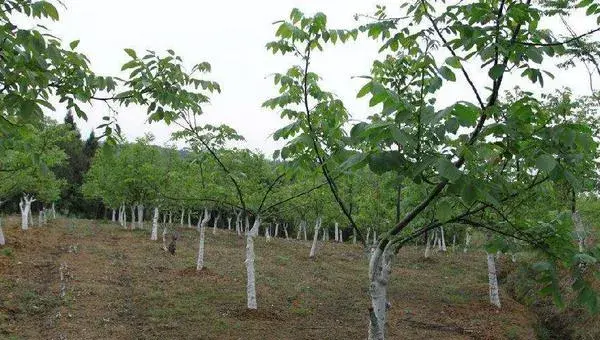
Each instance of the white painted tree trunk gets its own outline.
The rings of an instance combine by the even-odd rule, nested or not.
[[[162,239],[163,243],[162,248],[164,251],[168,251],[166,239],[167,232],[167,228],[166,223],[163,228]]]
[[[21,213],[21,229],[24,230],[28,230],[29,225],[31,216],[31,204],[36,201],[34,198],[28,195],[24,195],[21,199],[19,205]]]
[[[33,218],[31,206],[28,213],[29,217],[28,218],[29,224],[32,228],[34,224],[34,218]]]
[[[279,229],[279,223],[276,223],[275,226],[275,230],[273,236],[273,237],[277,238],[275,237],[278,237]]]
[[[455,251],[456,243],[456,234],[453,234],[453,238],[452,249],[453,253]]]
[[[334,238],[335,242],[339,242],[339,227],[337,222],[335,222],[334,230],[335,234]]]
[[[40,210],[38,216],[38,227],[42,227],[43,221],[43,210]]]
[[[339,233],[338,240],[339,243],[344,243],[343,237],[343,233],[341,229],[339,229]]]
[[[498,285],[496,268],[494,255],[486,252],[487,256],[488,275],[490,303],[495,306],[499,308],[501,307],[499,293],[499,289]]]
[[[354,245],[357,243],[357,239],[356,228],[355,230],[353,226],[353,241],[352,241]]]
[[[246,219],[246,229],[248,230],[246,233],[246,258],[245,263],[247,271],[247,308],[255,310],[257,309],[257,302],[256,291],[254,260],[255,261],[254,245],[253,241],[255,236],[258,234],[258,230],[260,226],[260,216],[256,216],[253,226],[250,229],[248,219]]]
[[[144,219],[144,206],[141,204],[140,203],[137,207],[138,211],[138,225],[140,229],[143,229],[144,227],[144,223],[143,225]]]
[[[428,236],[426,240],[426,246],[424,256],[425,258],[429,258],[431,255],[431,241],[433,240],[433,236]]]
[[[369,227],[367,230],[366,239],[365,243],[368,245],[369,245],[370,229]]]
[[[327,241],[326,237],[328,234],[328,230],[327,228],[323,228],[322,239],[323,242],[326,242]]]
[[[297,226],[297,231],[296,238],[297,240],[301,240],[302,228],[302,222],[300,222]]]
[[[270,224],[269,224],[265,226],[265,232],[264,230],[266,242],[270,242],[271,240],[270,230],[271,226]]]
[[[235,221],[236,232],[239,238],[240,236],[241,238],[241,222],[242,224],[241,217],[241,211],[238,211],[236,215],[236,223]]]
[[[56,213],[55,204],[53,201],[52,206],[52,218],[55,219],[56,219]]]
[[[441,239],[441,248],[440,246],[441,251],[446,252],[447,250],[446,244],[445,241],[444,231],[443,227],[440,227]]]
[[[575,230],[578,240],[579,252],[581,253],[585,251],[585,229],[580,215],[578,211],[576,211],[572,213],[572,220],[574,224],[575,228]]]
[[[180,221],[180,226],[183,227],[184,225],[185,209],[186,208],[182,208],[181,212]]]
[[[216,217],[213,224],[213,234],[214,236],[217,232],[217,227],[218,221],[220,218],[220,212]]]
[[[132,205],[131,208],[131,229],[136,229],[136,222],[135,205]]]
[[[204,267],[204,253],[205,233],[205,229],[206,225],[210,219],[211,217],[210,212],[209,214],[208,209],[205,209],[204,214],[204,219],[203,217],[201,222],[199,218],[199,229],[200,235],[199,246],[196,271],[201,271]]]
[[[5,244],[5,239],[2,228],[2,220],[0,217],[0,246],[6,245]]]
[[[191,219],[191,209],[189,209],[188,212],[188,220],[187,218],[188,224],[188,228],[192,228]]]
[[[373,245],[375,245],[376,244],[378,240],[377,237],[377,233],[375,229],[373,231]]]
[[[152,223],[152,228],[150,240],[155,241],[157,240],[158,226],[159,215],[159,211],[158,207],[155,207],[154,209],[154,213]]]
[[[466,231],[465,240],[465,244],[463,252],[466,253],[470,244],[470,234],[468,230]]]
[[[302,227],[303,229],[303,233],[304,241],[308,241],[307,232],[307,225],[308,225],[306,221],[303,221]]]
[[[169,211],[169,223],[171,226],[173,222],[172,221],[172,211]]]
[[[385,339],[385,333],[387,310],[389,306],[387,299],[387,292],[393,252],[387,250],[383,251],[377,247],[372,253],[369,268],[369,275],[370,283],[369,292],[371,300],[370,319],[368,337],[369,340],[381,340]]]
[[[112,209],[112,215],[111,222],[114,223],[116,222],[116,213],[115,209]]]
[[[284,223],[283,227],[286,240],[289,240],[288,228],[288,224],[286,223]]]
[[[228,217],[227,219],[228,223],[228,230],[231,230],[231,227],[232,217]]]
[[[314,235],[312,244],[309,257],[310,258],[312,259],[315,258],[317,245],[318,236],[320,227],[321,227],[321,218],[317,218],[314,229]]]

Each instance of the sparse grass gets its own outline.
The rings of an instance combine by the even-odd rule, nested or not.
[[[255,241],[257,278],[258,312],[246,311],[244,252],[244,240],[222,229],[215,235],[207,233],[205,261],[208,268],[198,273],[194,268],[199,234],[193,229],[179,229],[181,237],[175,257],[161,250],[161,242],[150,242],[148,230],[126,230],[116,225],[86,220],[56,220],[47,227],[20,232],[16,223],[4,228],[13,258],[0,257],[0,338],[52,339],[64,336],[70,339],[333,339],[360,339],[366,337],[368,299],[366,273],[368,262],[364,252],[357,246],[320,242],[316,260],[309,260],[310,242],[277,240],[267,243],[260,237]],[[431,338],[458,339],[529,339],[533,337],[534,316],[503,293],[503,310],[497,311],[488,306],[485,256],[478,252],[437,253],[431,260],[423,260],[421,248],[408,247],[401,251],[395,263],[389,289],[390,303],[388,334],[390,339],[424,339]],[[58,268],[62,262],[68,265],[67,296],[58,299],[59,285]]]

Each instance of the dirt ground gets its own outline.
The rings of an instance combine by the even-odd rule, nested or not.
[[[149,230],[125,230],[117,225],[88,220],[59,219],[42,228],[35,227],[24,232],[19,229],[17,216],[3,222],[7,245],[0,247],[0,339],[365,339],[367,327],[367,258],[358,246],[320,242],[316,260],[309,260],[310,242],[275,239],[267,244],[262,236],[255,241],[257,278],[258,312],[246,311],[245,287],[244,240],[221,228],[214,236],[210,227],[207,233],[205,260],[208,269],[198,273],[194,270],[198,243],[198,231],[178,227],[182,235],[176,255],[172,256],[161,249],[161,242],[149,241]],[[389,339],[533,339],[535,317],[501,291],[502,307],[499,311],[489,305],[485,254],[476,251],[465,254],[461,251],[434,254],[432,259],[424,260],[421,248],[409,247],[401,251],[394,264],[389,293],[391,306],[387,331]],[[61,299],[60,268],[62,264],[66,293]]]

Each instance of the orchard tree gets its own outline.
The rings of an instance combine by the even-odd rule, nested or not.
[[[369,339],[385,339],[386,311],[389,307],[387,289],[393,256],[406,243],[431,230],[447,225],[467,225],[511,238],[521,239],[546,256],[548,262],[537,267],[548,285],[545,291],[559,297],[557,279],[559,263],[569,266],[574,277],[573,288],[583,302],[595,309],[596,298],[580,269],[583,262],[592,263],[596,261],[592,253],[580,254],[572,241],[570,223],[563,211],[547,211],[543,218],[530,219],[515,213],[527,198],[543,192],[550,182],[567,181],[576,186],[577,161],[596,152],[591,128],[584,122],[574,123],[561,120],[560,113],[545,108],[542,95],[524,91],[517,100],[503,100],[500,95],[510,74],[543,86],[544,78],[553,77],[541,62],[560,61],[566,46],[581,38],[560,39],[547,30],[549,18],[556,12],[572,13],[566,2],[533,2],[529,0],[488,0],[441,4],[423,0],[407,2],[400,17],[388,17],[384,7],[380,7],[371,22],[352,30],[334,30],[327,28],[327,18],[322,12],[310,17],[294,8],[288,20],[279,22],[276,35],[279,40],[266,44],[274,53],[293,53],[300,63],[274,78],[281,95],[265,102],[265,106],[280,109],[282,117],[293,121],[276,134],[277,138],[291,139],[281,152],[284,158],[296,161],[299,165],[314,166],[315,159],[343,213],[356,229],[356,222],[340,191],[335,178],[341,167],[359,167],[367,164],[375,172],[396,172],[424,188],[425,196],[409,208],[398,221],[387,226],[371,256],[369,271],[371,301]],[[349,139],[344,133],[349,114],[340,100],[319,86],[320,77],[311,70],[311,63],[316,53],[330,43],[356,38],[361,33],[383,41],[380,60],[375,61],[367,82],[358,93],[358,97],[370,96],[369,104],[381,110],[366,121],[353,126]],[[441,89],[452,86],[461,77],[469,91],[449,106],[441,107],[435,100]],[[489,75],[486,84],[477,84],[469,70],[478,65]],[[580,7],[587,7],[587,15],[595,15],[597,4],[586,0],[579,3]],[[434,217],[425,223],[415,223],[426,214]],[[585,36],[600,30],[592,29]]]

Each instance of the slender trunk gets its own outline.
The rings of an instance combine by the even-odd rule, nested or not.
[[[114,223],[116,222],[116,213],[115,209],[112,209],[112,215],[111,222]]]
[[[431,255],[431,242],[430,242],[433,237],[434,236],[431,236],[426,239],[426,246],[424,256],[425,258],[429,258]]]
[[[373,246],[375,246],[378,240],[377,239],[377,233],[375,229],[373,229]]]
[[[167,228],[166,223],[163,227],[162,239],[163,243],[162,249],[165,251],[168,251],[166,239],[167,232]]]
[[[41,227],[43,223],[43,210],[40,210],[38,216],[38,227]]]
[[[283,226],[284,230],[284,232],[286,240],[289,240],[288,228],[288,224],[286,222]]]
[[[127,211],[125,205],[123,205],[123,228],[127,228]]]
[[[154,241],[157,240],[158,226],[159,215],[159,211],[158,207],[154,207],[154,212],[152,224],[152,228],[150,240]]]
[[[169,224],[172,225],[172,211],[169,211]]]
[[[297,232],[296,239],[299,240],[301,239],[302,229],[302,223],[300,220],[300,222],[297,226]]]
[[[232,217],[228,217],[227,219],[228,223],[228,230],[231,230],[231,227]]]
[[[314,260],[316,253],[317,242],[318,238],[319,230],[321,226],[321,218],[317,218],[315,225],[313,241],[311,248],[309,257]]]
[[[188,224],[188,228],[192,228],[191,219],[191,209],[189,209],[188,212],[188,218],[187,220]]]
[[[499,290],[497,278],[497,274],[494,255],[486,252],[487,256],[488,275],[490,303],[495,306],[499,308],[501,307],[499,294]]]
[[[136,220],[135,209],[135,205],[132,205],[131,208],[131,229],[135,229],[136,227]]]
[[[307,223],[306,221],[302,221],[303,232],[304,240],[305,241],[309,240],[308,239],[307,234]]]
[[[184,225],[185,209],[186,208],[182,208],[181,212],[180,221],[180,226],[183,227]]]
[[[6,245],[5,244],[5,239],[2,228],[2,221],[0,217],[0,246]]]
[[[271,225],[270,224],[265,226],[265,238],[267,243],[271,241],[271,237],[270,232]]]
[[[213,224],[213,235],[215,235],[217,231],[217,225],[220,218],[220,212],[216,217]]]
[[[334,238],[335,242],[339,242],[339,227],[337,222],[335,222],[334,231],[335,233]]]
[[[453,252],[455,251],[456,243],[456,234],[453,234],[452,250]]]
[[[140,229],[143,229],[144,227],[143,223],[144,219],[144,206],[141,204],[139,204],[137,208],[138,208],[138,225]]]
[[[204,219],[203,217],[201,222],[199,217],[198,223],[200,235],[199,246],[196,271],[201,271],[204,267],[204,254],[205,232],[205,227],[209,220],[210,220],[211,216],[207,209],[205,209],[204,212]]]
[[[353,233],[353,239],[352,243],[355,245],[357,243],[357,239],[356,230],[353,228],[352,227]]]
[[[463,252],[466,253],[470,244],[470,235],[468,230],[466,231],[465,240],[465,244]]]
[[[366,237],[365,244],[369,245],[369,239],[371,228],[368,228],[367,231]]]
[[[258,230],[260,226],[260,216],[256,216],[253,226],[250,229],[248,220],[246,215],[246,229],[248,230],[246,234],[246,258],[245,262],[247,271],[247,308],[250,309],[256,310],[257,308],[256,288],[255,281],[255,271],[254,264],[255,258],[253,238],[258,234]]]
[[[441,239],[441,250],[444,252],[448,251],[447,250],[446,244],[445,241],[444,231],[443,227],[440,227]]]
[[[391,264],[393,256],[393,252],[389,251],[387,247],[383,252],[378,246],[372,253],[369,268],[369,274],[370,284],[369,291],[371,300],[369,329],[368,340],[381,340],[385,339],[386,316],[389,305],[387,298],[387,293],[390,271],[391,273]]]
[[[580,215],[578,211],[574,211],[572,214],[572,220],[574,224],[575,228],[576,236],[577,234],[579,251],[581,253],[585,251],[585,229]]]
[[[275,226],[275,230],[273,236],[273,237],[277,237],[278,236],[279,228],[279,223],[276,223]]]
[[[31,205],[35,200],[34,198],[27,195],[23,195],[25,196],[20,200],[19,206],[21,213],[21,229],[24,230],[28,230],[29,225],[31,217]]]
[[[323,228],[322,241],[325,242],[327,241],[326,236],[328,235],[328,231],[327,228]]]
[[[344,243],[343,236],[343,231],[340,229],[339,228],[339,232],[338,241],[340,243]]]
[[[241,227],[242,222],[241,217],[241,211],[238,211],[237,215],[236,213],[236,232],[239,238],[240,237],[242,236],[241,232],[242,226]]]
[[[53,201],[52,206],[52,213],[53,219],[56,219],[56,213],[55,204]]]

